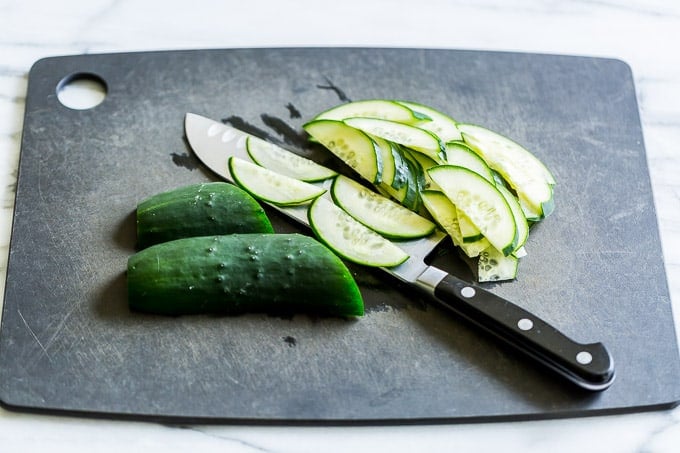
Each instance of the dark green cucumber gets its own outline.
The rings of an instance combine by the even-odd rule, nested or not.
[[[185,237],[215,235],[238,233],[273,233],[273,228],[263,209],[252,196],[237,186],[223,182],[212,182],[186,186],[152,196],[139,203],[136,210],[137,224],[137,247],[142,248],[155,244]]]
[[[212,313],[236,314],[247,312],[288,313],[313,313],[337,316],[361,316],[364,311],[363,301],[356,283],[343,262],[325,246],[313,238],[297,234],[232,234],[228,235],[185,238],[159,244],[140,251],[129,258],[127,272],[129,305],[132,310],[169,315]]]

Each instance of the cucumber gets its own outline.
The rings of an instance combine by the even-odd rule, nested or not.
[[[434,232],[435,224],[429,220],[391,200],[370,190],[352,179],[340,175],[335,179],[331,188],[331,194],[334,202],[352,217],[383,236],[395,239],[412,239],[426,236]]]
[[[427,189],[420,193],[424,206],[438,225],[449,235],[456,246],[460,246],[463,241],[458,221],[458,218],[455,206],[441,191]]]
[[[517,143],[502,135],[481,126],[470,124],[459,124],[458,126],[466,143],[486,161],[489,167],[501,174],[508,183],[529,208],[530,212],[535,213],[542,219],[553,211],[554,207],[552,186],[556,183],[552,174],[542,162],[526,149]]]
[[[477,270],[477,278],[479,282],[483,282],[509,280],[516,278],[518,269],[518,258],[513,255],[504,255],[493,247],[488,247],[479,254]]]
[[[131,256],[127,264],[128,299],[130,308],[137,311],[168,315],[211,313],[237,314],[247,312],[288,313],[307,312],[338,316],[361,316],[364,312],[362,297],[354,280],[343,262],[322,244],[310,237],[297,234],[234,234],[230,235],[185,238],[154,245]]]
[[[381,182],[382,168],[381,153],[374,141],[365,133],[349,126],[341,121],[321,119],[306,123],[303,127],[308,134],[328,149],[366,180],[377,185]]]
[[[408,259],[408,255],[401,249],[388,240],[356,220],[332,202],[320,196],[313,202],[308,211],[309,223],[316,236],[332,250],[340,256],[350,261],[363,265],[381,267],[392,267],[400,264]]]
[[[399,185],[399,183],[395,183],[395,179],[397,176],[397,170],[395,157],[392,146],[389,142],[378,137],[369,137],[375,142],[376,148],[379,152],[381,156],[382,165],[381,184],[389,185],[390,186]]]
[[[405,146],[416,151],[421,152],[427,155],[438,162],[445,162],[445,145],[437,136],[430,132],[414,126],[393,121],[373,118],[354,117],[343,120],[345,124],[368,133]]]
[[[230,156],[228,162],[228,168],[235,182],[246,191],[259,200],[282,206],[296,205],[306,203],[323,194],[326,190],[315,185],[276,173],[265,168],[236,157]]]
[[[519,249],[521,249],[527,241],[529,233],[529,226],[526,218],[517,199],[514,196],[504,185],[497,184],[496,187],[506,200],[513,214],[517,231],[517,244],[513,253],[516,257]]]
[[[214,182],[189,185],[154,195],[143,200],[137,205],[136,214],[137,248],[144,248],[158,243],[186,237],[238,233],[274,233],[273,228],[263,209],[252,196],[237,186],[224,182]]]
[[[456,122],[453,118],[431,107],[418,103],[406,101],[397,101],[398,103],[407,107],[418,114],[429,117],[429,121],[424,121],[416,124],[416,126],[426,130],[435,134],[442,142],[446,143],[455,140],[461,140],[462,138]]]
[[[421,193],[421,197],[424,205],[433,218],[452,239],[454,245],[458,246],[468,257],[473,258],[478,256],[482,251],[490,246],[490,244],[487,239],[483,237],[473,242],[464,242],[460,228],[458,212],[454,204],[442,192],[433,190],[426,190]]]
[[[440,165],[429,170],[430,175],[448,198],[452,201],[455,206],[466,214],[489,242],[506,256],[515,251],[518,240],[517,231],[513,214],[507,202],[495,185],[476,173],[463,167],[447,165]]]
[[[470,243],[478,241],[484,237],[480,230],[464,212],[458,208],[456,208],[456,214],[458,218],[458,222],[462,238],[464,243]]]
[[[462,142],[449,142],[447,145],[447,163],[450,165],[455,165],[467,168],[479,174],[489,181],[494,182],[494,176],[492,171],[484,160],[468,146]]]
[[[377,99],[375,100],[364,100],[351,102],[334,107],[321,113],[314,118],[316,120],[321,119],[342,120],[353,117],[363,117],[385,119],[410,124],[423,121],[429,118],[422,114],[418,114],[406,106],[390,100]]]
[[[338,174],[335,171],[320,165],[315,162],[254,136],[248,136],[246,143],[247,154],[256,164],[275,172],[296,179],[309,182],[319,181],[331,178]]]

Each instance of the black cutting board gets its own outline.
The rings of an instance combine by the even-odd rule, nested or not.
[[[671,407],[680,399],[678,352],[633,81],[628,65],[614,59],[452,50],[313,48],[180,51],[72,56],[41,59],[30,72],[0,343],[0,397],[5,406],[17,409],[197,421],[389,422],[490,420],[571,416]],[[398,98],[429,104],[463,121],[483,124],[525,144],[553,170],[557,180],[555,213],[532,231],[517,281],[485,286],[551,322],[579,342],[604,341],[615,358],[618,376],[611,388],[601,393],[583,392],[545,372],[378,271],[351,266],[366,300],[367,316],[356,320],[299,316],[285,318],[264,315],[163,317],[133,313],[126,306],[125,260],[134,252],[134,207],[141,198],[185,184],[216,179],[192,154],[183,137],[183,117],[187,111],[226,121],[315,158],[322,156],[306,148],[300,125],[318,112],[346,100]],[[55,93],[63,79],[88,72],[106,81],[108,92],[103,104],[86,111],[62,107]],[[438,264],[469,277],[455,252],[445,247],[436,258]],[[270,211],[277,231],[299,231],[297,227]]]

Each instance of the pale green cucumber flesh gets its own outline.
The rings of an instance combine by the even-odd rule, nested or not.
[[[396,239],[411,239],[429,235],[436,228],[434,223],[386,197],[376,193],[351,179],[340,175],[334,180],[331,190],[332,197],[336,204],[351,216],[374,231],[386,237]]]
[[[366,180],[375,184],[380,184],[382,175],[382,165],[381,154],[373,140],[365,133],[349,126],[341,121],[321,119],[306,123],[303,127],[308,134],[328,149]]]
[[[387,120],[356,117],[343,120],[345,124],[372,135],[377,136],[389,141],[403,145],[416,151],[424,153],[439,162],[445,160],[445,147],[438,137],[430,132],[410,125]]]
[[[133,310],[168,315],[211,313],[237,314],[247,312],[292,313],[317,313],[336,316],[362,316],[364,309],[361,294],[349,271],[339,258],[319,242],[310,237],[296,234],[236,234],[225,236],[206,236],[180,239],[152,246],[133,255],[128,259],[127,278],[129,305]]]
[[[447,164],[464,167],[481,175],[490,182],[494,180],[492,171],[484,160],[468,146],[459,142],[451,142],[447,144]]]
[[[242,188],[259,200],[282,206],[302,204],[310,201],[324,193],[325,189],[312,184],[279,174],[242,159],[233,156],[228,159],[229,170],[235,182]]]
[[[497,183],[496,187],[501,193],[507,202],[513,214],[517,231],[517,235],[518,237],[515,252],[519,249],[524,246],[528,238],[529,232],[529,226],[526,218],[517,198],[504,186]]]
[[[395,178],[397,175],[397,171],[395,157],[390,143],[378,137],[369,137],[374,141],[376,150],[378,150],[381,156],[382,165],[381,184],[393,186],[395,185]]]
[[[512,212],[506,200],[494,185],[478,174],[465,168],[447,165],[442,165],[429,170],[430,176],[457,208],[463,211],[477,227],[491,244],[504,254],[508,255],[514,251],[517,241],[517,230]]]
[[[186,237],[238,233],[273,233],[273,228],[263,209],[251,195],[235,185],[224,182],[194,184],[159,193],[145,199],[137,205],[136,214],[137,248],[143,248],[158,243]]]
[[[333,170],[326,167],[322,166],[311,160],[284,149],[274,144],[253,136],[248,136],[246,143],[246,148],[249,156],[254,162],[263,167],[280,174],[296,179],[309,182],[318,181],[334,177],[337,173]]]
[[[359,222],[329,200],[321,197],[313,202],[308,211],[309,223],[316,236],[332,250],[340,256],[350,261],[363,265],[379,267],[392,267],[400,264],[407,260],[408,256],[405,252],[390,241]]]
[[[461,135],[457,127],[457,123],[454,119],[440,111],[425,105],[413,102],[399,100],[397,102],[411,109],[412,110],[428,117],[430,119],[417,124],[417,126],[433,133],[441,139],[444,143],[455,140],[461,140]]]
[[[505,256],[493,247],[489,247],[481,252],[479,255],[477,272],[478,282],[484,282],[510,280],[516,278],[518,269],[518,258],[512,255]]]
[[[409,124],[421,121],[428,118],[420,114],[416,114],[408,107],[396,102],[382,99],[369,100],[354,101],[336,106],[321,113],[314,118],[316,120],[323,119],[338,120],[342,120],[353,117],[363,117],[383,119]]]
[[[555,179],[543,163],[524,147],[502,135],[480,126],[468,124],[458,124],[465,142],[483,158],[491,168],[500,173],[517,194],[543,218],[547,215],[543,210],[543,204],[550,210],[550,202],[552,198],[552,187],[555,183]]]

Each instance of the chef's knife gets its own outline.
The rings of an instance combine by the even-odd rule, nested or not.
[[[402,281],[414,286],[427,293],[435,301],[581,387],[593,391],[600,391],[609,387],[615,378],[613,358],[602,343],[580,344],[572,340],[546,322],[516,305],[477,286],[471,284],[433,266],[426,264],[425,259],[446,236],[442,231],[436,230],[432,235],[421,239],[395,243],[409,254],[409,260],[396,267],[382,269]],[[226,162],[231,155],[248,159],[245,142],[248,134],[235,128],[192,113],[187,113],[185,119],[185,132],[190,146],[201,161],[216,174],[229,181],[233,182]],[[272,206],[308,227],[307,206],[286,207]],[[327,181],[317,183],[328,188],[331,184]]]

